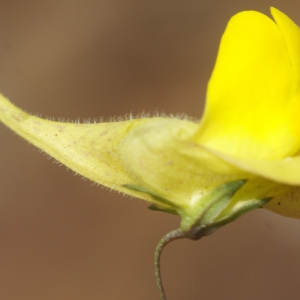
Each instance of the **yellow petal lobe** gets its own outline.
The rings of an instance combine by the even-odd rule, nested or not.
[[[300,109],[299,92],[298,94],[299,72],[299,28],[283,14],[274,9],[273,13],[276,18],[276,23],[266,16],[260,13],[252,11],[241,12],[231,19],[222,38],[215,67],[208,85],[206,110],[195,138],[198,142],[208,147],[236,157],[274,160],[293,155],[300,149],[300,123],[298,119],[298,113]],[[289,33],[292,27],[292,34]]]
[[[98,123],[91,124],[56,122],[29,115],[15,106],[0,94],[0,120],[14,131],[34,145],[77,173],[93,181],[110,188],[156,204],[165,209],[177,209],[176,214],[189,214],[205,194],[224,182],[250,177],[252,175],[229,164],[202,148],[199,144],[192,142],[191,138],[197,129],[197,124],[186,120],[167,118],[154,118],[136,119],[118,122]],[[167,199],[162,203],[156,199]],[[132,190],[128,186],[138,187]]]

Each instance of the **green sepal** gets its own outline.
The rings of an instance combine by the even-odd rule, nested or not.
[[[145,188],[144,188],[140,186],[129,184],[125,184],[124,187],[138,192],[145,193],[149,195],[157,202],[161,203],[163,207],[161,207],[156,204],[151,205],[149,208],[153,210],[155,210],[167,212],[174,214],[178,214],[179,211],[181,211],[181,208],[172,202],[153,193]]]
[[[239,181],[235,181],[224,184],[214,190],[208,197],[212,199],[211,200],[208,204],[207,208],[202,217],[201,220],[204,224],[206,224],[214,222],[224,209],[227,207],[231,200],[233,196],[246,182],[246,180],[237,180]]]
[[[210,193],[201,199],[202,206],[198,205],[199,210],[194,213],[191,217],[187,217],[182,219],[181,225],[180,229],[186,233],[186,237],[192,239],[196,240],[215,231],[217,229],[233,221],[242,215],[252,210],[257,209],[262,207],[270,201],[273,197],[268,197],[260,199],[251,199],[237,202],[233,206],[231,202],[235,193],[245,184],[246,180],[240,180],[236,181],[230,182],[218,187]]]
[[[243,201],[243,203],[238,203],[235,205],[231,211],[231,214],[217,221],[214,225],[218,228],[237,219],[238,218],[242,215],[252,210],[256,209],[261,208],[274,198],[271,197],[266,197],[268,198],[250,200],[246,201]]]
[[[208,194],[199,199],[198,204],[194,206],[192,210],[188,216],[183,216],[180,228],[184,231],[188,231],[192,228],[197,227],[199,223],[202,226],[206,226],[213,223],[221,213],[228,205],[233,196],[246,182],[246,180],[239,180],[235,181],[229,182],[218,187]]]
[[[155,211],[159,211],[168,213],[176,215],[179,215],[177,211],[175,210],[163,207],[161,207],[155,204],[153,204],[149,206],[148,209]]]

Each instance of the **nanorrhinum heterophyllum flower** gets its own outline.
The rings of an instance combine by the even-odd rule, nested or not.
[[[300,212],[300,30],[286,15],[273,8],[271,10],[274,21],[261,13],[250,11],[241,12],[231,19],[222,38],[216,64],[208,85],[205,111],[200,123],[179,119],[163,117],[143,118],[124,121],[93,124],[85,124],[56,122],[29,115],[15,106],[3,96],[0,97],[0,120],[18,134],[76,172],[91,180],[110,188],[150,202],[150,208],[180,215],[181,224],[179,229],[168,234],[158,246],[156,254],[156,272],[162,298],[164,298],[159,275],[159,257],[163,246],[173,239],[184,237],[197,239],[210,233],[248,211],[261,206],[287,216],[299,218]]]

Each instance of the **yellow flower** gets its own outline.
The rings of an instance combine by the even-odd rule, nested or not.
[[[151,202],[150,208],[181,215],[181,227],[163,237],[155,251],[155,269],[161,300],[165,298],[160,276],[159,264],[161,251],[166,244],[177,238],[199,239],[250,210],[263,206],[286,216],[300,218],[300,29],[285,15],[272,7],[273,20],[263,14],[252,11],[241,12],[231,19],[222,38],[216,64],[208,86],[206,107],[200,125],[188,120],[162,117],[144,118],[115,122],[87,124],[56,122],[29,115],[0,95],[0,121],[27,140],[76,172],[89,179],[112,189]]]
[[[300,179],[300,123],[297,116],[300,111],[299,87],[300,65],[300,30],[285,14],[273,8],[272,12],[275,22],[266,16],[254,11],[241,12],[231,19],[222,39],[216,65],[208,86],[206,109],[200,125],[188,120],[161,117],[145,118],[114,122],[91,124],[86,124],[55,122],[29,115],[15,106],[3,96],[0,97],[0,120],[21,136],[76,172],[91,180],[117,191],[134,196],[152,203],[151,208],[178,214],[182,217],[181,229],[187,231],[199,225],[209,225],[209,231],[232,220],[244,212],[264,205],[272,198],[267,207],[282,214],[293,217],[300,217],[300,204],[293,194],[299,193]]]

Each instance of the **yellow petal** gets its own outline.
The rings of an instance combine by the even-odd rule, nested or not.
[[[291,185],[296,185],[300,186],[300,156],[292,157],[288,157],[284,159],[280,160],[260,160],[248,158],[240,158],[225,154],[223,152],[215,150],[210,148],[206,148],[206,150],[233,165],[248,172],[256,175],[279,183]]]
[[[299,85],[299,70],[300,36],[299,29],[289,18],[279,11],[272,9],[276,23],[266,16],[258,12],[248,11],[237,14],[230,21],[222,38],[217,61],[208,86],[206,110],[195,139],[208,147],[236,157],[268,159],[276,159],[295,154],[300,148],[300,124],[298,114],[300,110]]]
[[[244,172],[230,165],[203,149],[199,144],[191,142],[190,138],[197,129],[198,124],[185,120],[166,118],[157,118],[139,119],[117,122],[86,124],[55,122],[29,115],[15,106],[0,94],[0,120],[18,134],[48,154],[74,171],[87,178],[102,185],[153,203],[164,209],[177,210],[176,212],[185,214],[197,204],[203,195],[225,182],[252,177]]]
[[[294,73],[294,82],[295,86],[294,87],[295,91],[299,93],[300,85],[300,38],[299,27],[288,17],[280,11],[272,7],[271,10],[272,15],[278,26],[278,28],[281,33],[283,39],[284,39],[289,55]]]

